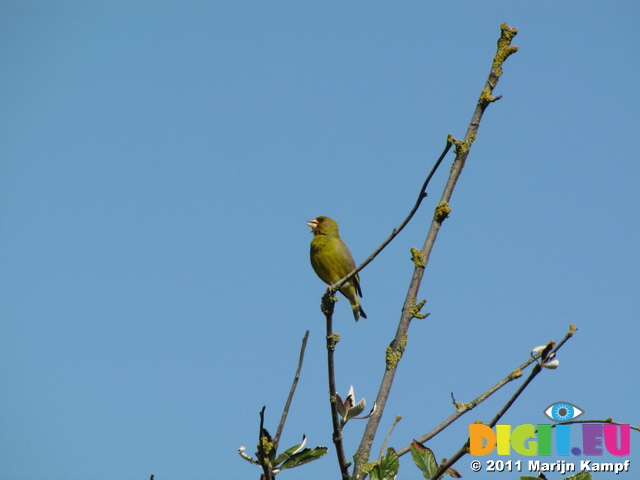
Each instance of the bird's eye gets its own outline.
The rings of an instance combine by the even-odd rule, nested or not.
[[[546,416],[552,420],[557,421],[565,421],[572,420],[582,415],[584,411],[572,404],[565,402],[559,402],[549,406],[544,412]]]

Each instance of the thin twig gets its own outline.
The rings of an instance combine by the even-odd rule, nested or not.
[[[551,426],[555,427],[558,425],[583,424],[590,423],[602,424],[623,425],[629,425],[618,422],[614,421],[610,418],[599,420],[573,420],[561,421]],[[640,432],[640,427],[631,425],[629,424],[630,429]]]
[[[388,431],[381,448],[378,460],[379,464],[382,460],[383,455],[384,456],[385,449],[392,432],[396,425],[402,418],[402,417],[398,415],[395,419]]]
[[[431,252],[441,225],[450,210],[448,206],[451,195],[466,161],[471,146],[476,137],[481,118],[487,106],[499,98],[491,96],[502,72],[502,66],[507,57],[518,49],[510,46],[511,41],[516,34],[518,30],[510,28],[506,23],[501,25],[501,35],[488,79],[482,91],[475,110],[463,141],[447,140],[454,143],[456,156],[448,179],[421,252],[421,258],[414,260],[416,266],[403,307],[395,337],[390,346],[391,351],[395,360],[387,363],[376,400],[377,410],[371,416],[365,428],[362,439],[355,456],[354,475],[358,480],[365,477],[362,468],[369,458],[372,444],[383,412],[388,398],[398,363],[406,346],[408,329],[411,321],[416,315],[416,303],[417,293]]]
[[[277,448],[288,413],[297,384],[300,377],[301,368],[303,363],[304,355],[309,334],[309,330],[307,330],[302,340],[302,342],[297,369],[283,412],[276,434],[273,441],[273,448],[277,450]]]
[[[339,340],[337,334],[334,334],[332,324],[332,318],[334,307],[334,297],[329,297],[325,294],[322,300],[322,304],[321,308],[326,318],[326,339],[328,370],[329,392],[333,433],[332,437],[335,448],[341,474],[343,480],[349,480],[349,470],[344,451],[342,440],[342,428],[340,422],[337,406],[337,396],[335,382],[335,372],[334,353],[336,344]]]
[[[497,424],[500,419],[513,404],[521,394],[533,380],[543,369],[541,361],[534,366],[530,374],[507,402],[487,425],[492,428]],[[443,462],[430,480],[436,480],[445,474],[446,470],[454,464],[463,456],[468,453],[470,444],[469,438],[466,443],[449,459]],[[567,340],[572,337],[576,330],[572,324],[570,329],[561,342],[556,345],[549,353],[546,358],[554,354],[558,349],[562,347]]]

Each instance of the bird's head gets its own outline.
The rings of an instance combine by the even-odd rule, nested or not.
[[[312,228],[311,232],[315,235],[338,235],[338,224],[334,220],[329,217],[323,216],[319,216],[307,221],[307,225]]]

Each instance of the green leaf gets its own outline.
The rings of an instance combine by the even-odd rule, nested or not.
[[[432,451],[418,442],[414,440],[411,446],[411,455],[414,462],[423,473],[424,477],[427,479],[431,478],[437,470],[437,463]]]
[[[383,476],[383,479],[394,479],[398,472],[400,464],[398,456],[393,448],[389,447],[387,451],[387,455],[381,459],[380,466],[381,472]]]
[[[288,459],[292,457],[296,453],[306,444],[306,437],[307,436],[303,435],[303,442],[299,444],[293,446],[283,452],[275,459],[274,464],[276,466]]]
[[[381,469],[379,465],[375,465],[372,469],[369,474],[371,480],[383,480],[382,473]]]
[[[320,446],[313,449],[307,448],[290,456],[287,460],[285,460],[281,467],[278,467],[282,470],[288,468],[293,468],[320,458],[326,454],[328,449],[325,447]]]
[[[576,474],[569,477],[567,477],[563,480],[592,480],[592,475],[588,472],[581,472]]]
[[[387,451],[387,455],[381,459],[380,463],[376,464],[371,471],[369,475],[370,475],[371,480],[395,480],[400,465],[398,456],[393,448],[389,448]]]

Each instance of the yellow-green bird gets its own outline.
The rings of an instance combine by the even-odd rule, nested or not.
[[[310,248],[310,259],[312,267],[321,280],[327,284],[332,285],[355,269],[355,263],[348,248],[339,235],[337,222],[327,216],[319,216],[308,221],[307,225],[311,227],[311,231],[314,235]],[[362,297],[358,275],[355,275],[338,290],[350,301],[355,321],[359,320],[360,316],[367,318],[359,302],[358,295]]]

